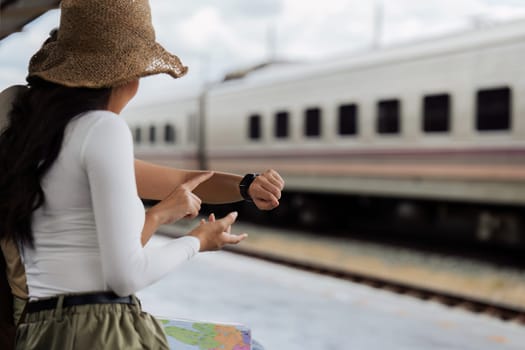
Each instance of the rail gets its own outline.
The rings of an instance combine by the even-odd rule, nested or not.
[[[525,326],[525,308],[521,308],[514,306],[470,297],[462,295],[419,286],[379,277],[371,276],[362,273],[326,266],[322,264],[299,259],[286,257],[280,254],[274,254],[270,252],[252,249],[236,246],[226,246],[223,250],[233,253],[267,261],[289,267],[322,275],[342,279],[399,294],[414,297],[422,300],[438,302],[449,307],[455,307],[463,309],[473,313],[482,314],[499,319],[504,321],[515,322],[521,325]],[[182,235],[172,232],[160,232],[171,237],[177,237]]]

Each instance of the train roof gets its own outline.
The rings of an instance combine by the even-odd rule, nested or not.
[[[482,28],[462,31],[442,36],[388,46],[373,50],[311,62],[292,64],[280,64],[270,65],[251,73],[240,79],[223,82],[215,85],[211,92],[213,94],[224,94],[241,90],[274,85],[283,82],[297,81],[335,74],[343,70],[359,69],[392,63],[464,52],[485,47],[490,47],[512,43],[525,39],[525,18],[515,21],[489,26]]]

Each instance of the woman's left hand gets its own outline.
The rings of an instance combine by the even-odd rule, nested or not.
[[[281,197],[281,192],[284,187],[284,181],[280,175],[273,169],[270,169],[256,177],[248,189],[248,193],[257,207],[262,210],[270,210],[279,206],[279,201]]]

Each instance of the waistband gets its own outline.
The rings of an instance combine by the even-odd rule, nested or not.
[[[27,313],[32,313],[41,311],[54,309],[58,307],[61,300],[63,301],[61,307],[67,307],[80,305],[97,304],[135,304],[134,298],[132,296],[120,297],[112,292],[97,292],[95,293],[89,293],[73,295],[69,295],[34,301],[30,301],[27,305]]]

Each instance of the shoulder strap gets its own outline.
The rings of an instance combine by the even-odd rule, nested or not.
[[[6,264],[2,250],[0,248],[0,349],[14,349],[14,343],[16,331],[13,318],[13,296],[7,279],[6,268]]]

